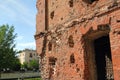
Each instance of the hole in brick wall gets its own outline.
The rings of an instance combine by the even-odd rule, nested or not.
[[[60,19],[63,20],[63,18]]]
[[[49,65],[54,66],[55,66],[56,62],[57,59],[53,57],[50,57],[49,60]]]
[[[77,33],[77,30],[75,30],[75,33]]]
[[[70,0],[69,2],[69,6],[72,7],[73,7],[73,0]]]
[[[97,0],[82,0],[85,2],[91,4],[96,1],[99,1]]]
[[[52,77],[55,73],[55,67],[57,58],[51,57],[49,59],[49,67],[50,65],[49,70],[49,79],[51,80]]]
[[[51,51],[52,49],[52,43],[50,41],[48,44],[48,51]]]
[[[81,74],[78,75],[81,77]]]
[[[52,5],[54,5],[54,2],[52,2]]]
[[[74,43],[73,36],[71,34],[68,39],[69,47],[74,47]]]
[[[54,11],[52,11],[50,15],[50,18],[53,19],[54,17]]]
[[[78,68],[76,68],[76,71],[79,72],[81,70]]]
[[[76,64],[76,68],[78,65],[79,64]]]
[[[75,60],[74,55],[73,53],[70,57],[70,63],[75,63]]]
[[[95,1],[97,0],[89,0],[90,4],[94,2]]]

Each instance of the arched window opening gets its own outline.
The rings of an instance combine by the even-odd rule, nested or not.
[[[51,51],[52,49],[52,44],[53,43],[49,42],[48,47],[48,51]]]
[[[75,60],[74,55],[73,53],[70,57],[70,63],[75,63]]]
[[[70,47],[74,47],[74,43],[73,36],[71,34],[68,39],[69,48]]]

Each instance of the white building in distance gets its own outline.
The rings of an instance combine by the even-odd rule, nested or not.
[[[24,62],[28,63],[33,60],[39,60],[37,53],[36,55],[36,50],[26,49],[20,52],[18,57],[20,61],[21,64],[25,63]]]

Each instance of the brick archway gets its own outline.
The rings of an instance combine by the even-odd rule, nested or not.
[[[85,52],[84,56],[86,60],[85,59],[85,64],[88,68],[85,69],[88,70],[88,71],[89,72],[84,75],[89,74],[89,76],[90,80],[107,80],[105,79],[109,80],[113,80],[113,75],[112,62],[110,45],[109,34],[110,30],[110,26],[108,25],[100,25],[102,26],[98,26],[97,29],[98,30],[92,30],[92,28],[84,35],[84,39],[85,43],[84,42],[85,48],[84,52]],[[98,67],[99,65],[99,63],[104,64],[106,65],[104,66]],[[106,51],[102,50],[103,49],[107,49],[108,53],[105,54],[105,52]],[[101,74],[103,74],[102,77],[102,78],[103,79],[99,78]],[[104,69],[101,73],[99,69]],[[97,55],[100,54],[100,50],[101,50],[101,53],[103,55]],[[105,55],[111,55],[108,57],[110,58],[107,58],[108,56]],[[95,46],[98,45],[101,44],[101,46]],[[107,47],[106,48],[104,46],[107,45]],[[104,48],[101,49],[102,48],[100,47],[104,47]],[[106,43],[105,45],[103,44]],[[102,42],[103,41],[105,42]],[[103,57],[100,57],[101,56]]]

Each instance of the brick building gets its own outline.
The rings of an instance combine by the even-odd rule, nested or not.
[[[41,75],[43,80],[114,80],[120,80],[120,0],[37,0],[37,7],[38,11],[36,19],[37,24],[36,25],[36,35],[35,35],[37,51],[41,58],[40,63],[41,61]]]

